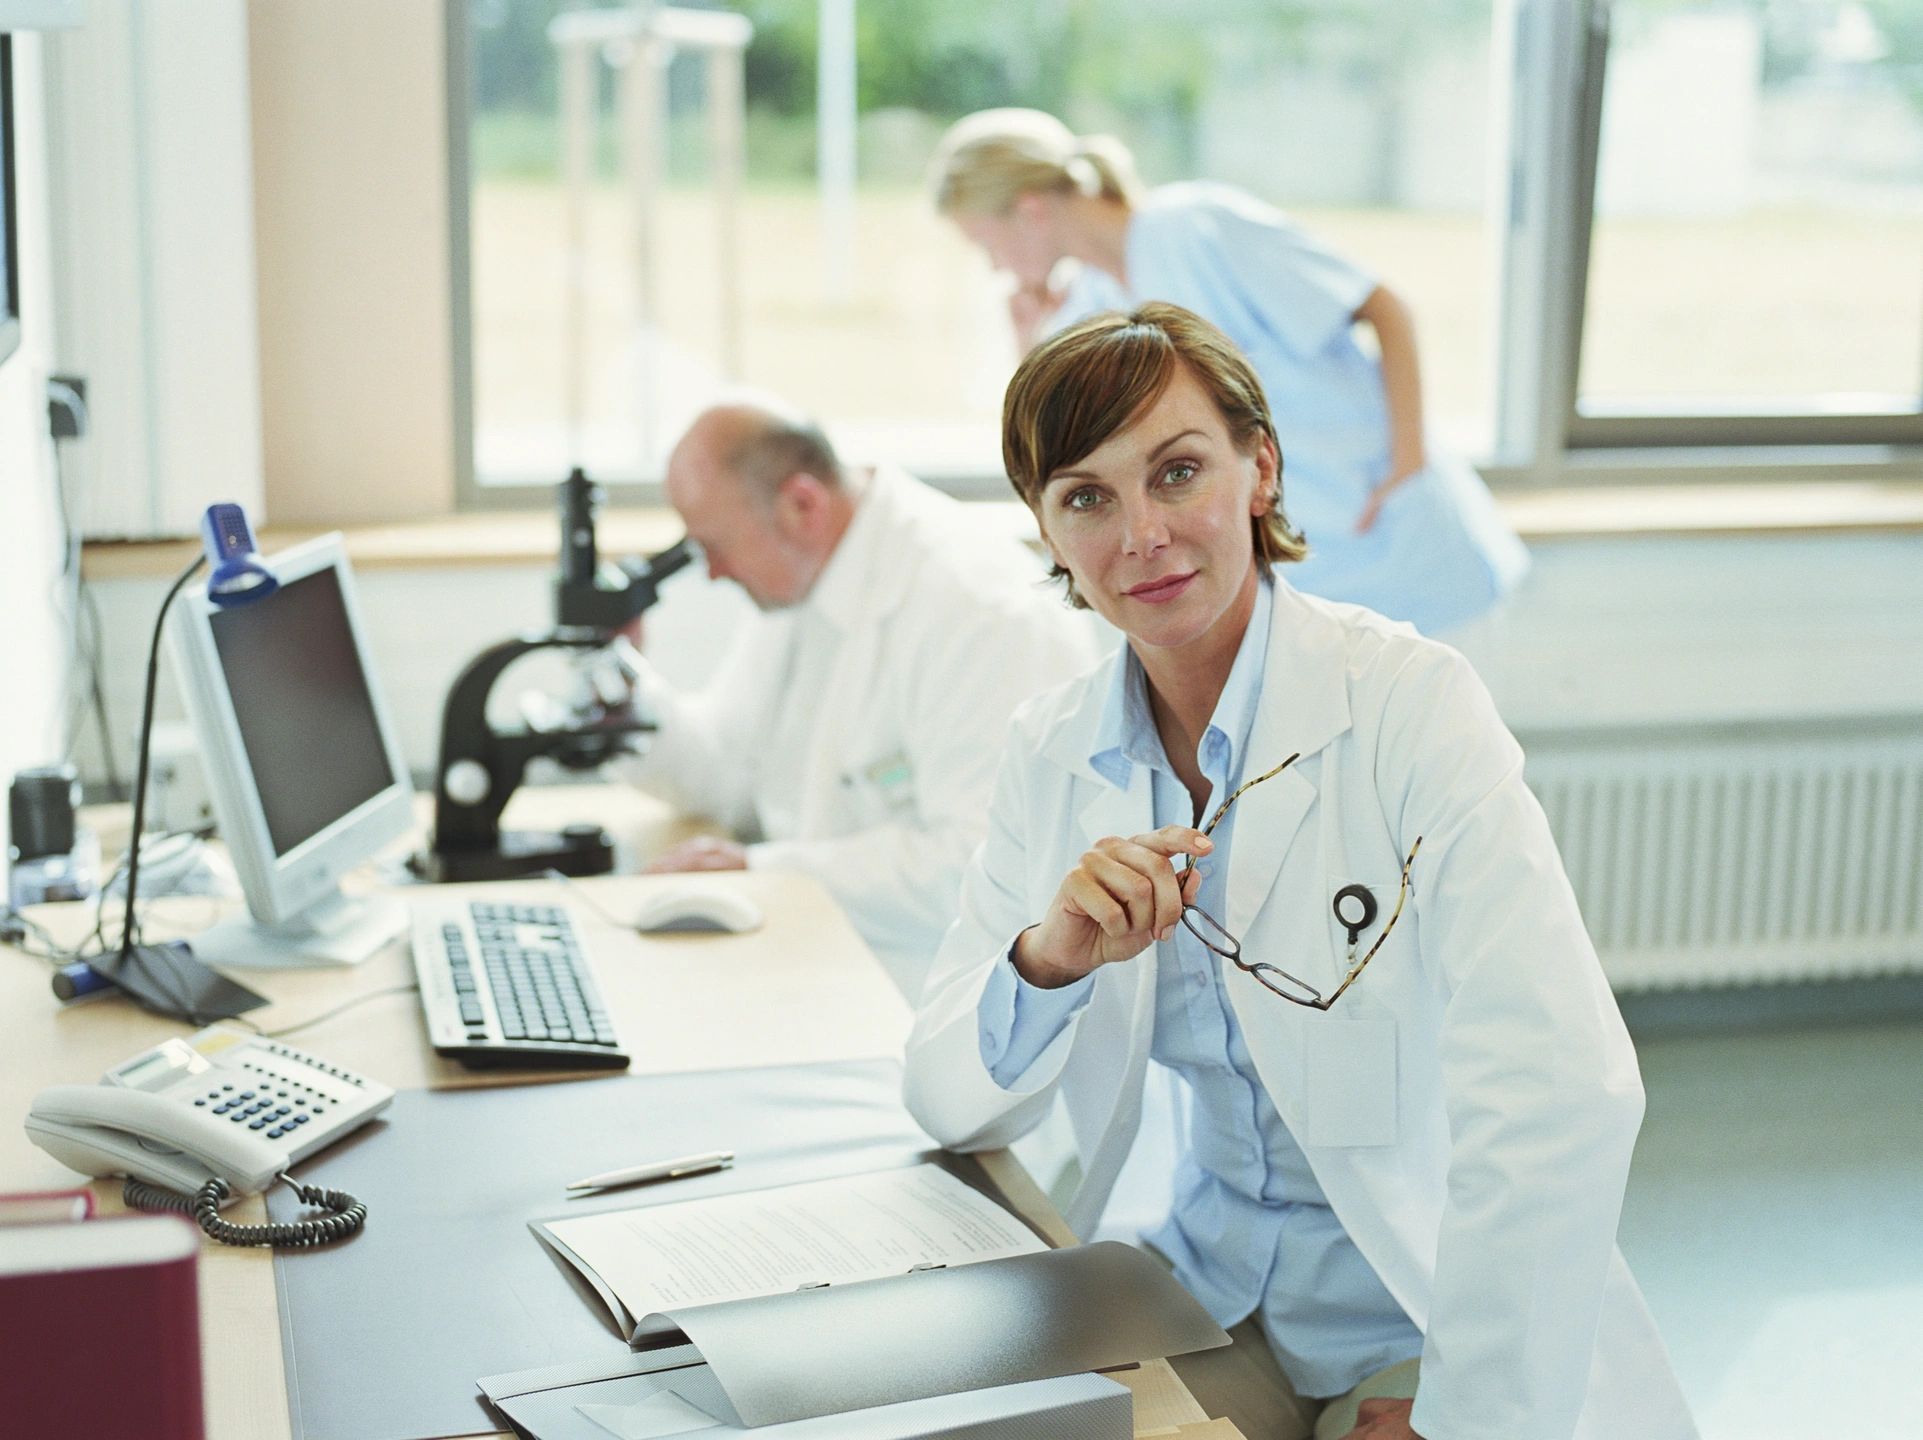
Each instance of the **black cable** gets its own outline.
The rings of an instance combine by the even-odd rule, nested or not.
[[[329,1212],[323,1216],[285,1224],[238,1225],[219,1218],[219,1203],[233,1193],[227,1181],[217,1176],[206,1181],[191,1198],[138,1179],[127,1179],[122,1196],[130,1207],[151,1211],[168,1211],[190,1215],[212,1239],[227,1245],[290,1248],[311,1248],[333,1243],[359,1232],[365,1226],[367,1206],[350,1193],[306,1185],[283,1173],[278,1178],[292,1186],[301,1202]]]

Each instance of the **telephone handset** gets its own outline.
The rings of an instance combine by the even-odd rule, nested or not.
[[[366,1216],[365,1206],[348,1194],[295,1183],[284,1171],[369,1120],[392,1102],[393,1090],[276,1041],[215,1025],[186,1040],[170,1039],[114,1068],[96,1085],[55,1085],[36,1096],[25,1126],[31,1140],[63,1163],[87,1175],[128,1175],[127,1200],[132,1206],[186,1210],[216,1239],[231,1244],[310,1245],[327,1243],[358,1231]],[[277,1176],[293,1184],[303,1200],[333,1213],[285,1225],[239,1226],[219,1219],[218,1208],[236,1196],[263,1191]]]

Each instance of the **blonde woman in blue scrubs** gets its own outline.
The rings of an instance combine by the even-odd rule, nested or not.
[[[1180,305],[1215,323],[1249,359],[1264,385],[1279,433],[1287,438],[1292,517],[1309,541],[1311,554],[1292,573],[1297,587],[1326,598],[1361,604],[1447,640],[1496,606],[1528,569],[1528,556],[1472,467],[1433,449],[1425,435],[1417,350],[1409,308],[1394,292],[1296,227],[1282,213],[1229,186],[1198,181],[1142,190],[1127,150],[1110,137],[1078,137],[1056,118],[1034,110],[999,109],[968,116],[949,130],[931,167],[936,206],[1017,283],[1010,309],[1022,350],[1094,313],[1160,300]],[[1080,261],[1077,277],[1064,288],[1054,282],[1062,261]],[[1358,323],[1374,330],[1379,358],[1357,344]]]

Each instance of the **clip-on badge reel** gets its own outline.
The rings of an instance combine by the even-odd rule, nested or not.
[[[1373,924],[1378,914],[1377,903],[1371,891],[1361,884],[1350,884],[1337,891],[1334,897],[1332,907],[1336,918],[1346,931],[1348,939],[1348,961],[1353,964],[1362,932]]]

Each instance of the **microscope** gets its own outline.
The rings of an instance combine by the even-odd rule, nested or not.
[[[561,543],[553,628],[497,642],[475,656],[456,678],[444,705],[431,848],[415,856],[410,865],[424,879],[446,882],[502,880],[553,871],[579,876],[607,873],[613,866],[613,839],[597,824],[570,825],[559,831],[501,831],[500,816],[532,759],[544,756],[571,770],[590,771],[632,748],[634,737],[654,727],[632,711],[625,685],[598,683],[593,661],[625,644],[619,632],[657,602],[661,583],[693,561],[695,550],[686,539],[649,558],[602,562],[594,526],[603,492],[577,467],[559,487]],[[488,718],[489,698],[502,673],[522,657],[551,648],[574,654],[582,690],[569,704],[523,705],[522,725],[497,730]]]

